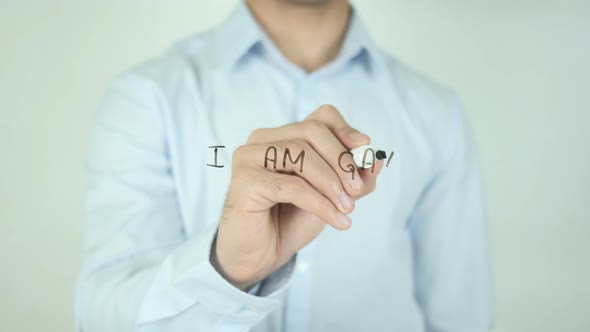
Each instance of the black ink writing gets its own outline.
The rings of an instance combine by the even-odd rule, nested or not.
[[[352,153],[348,151],[343,151],[339,156],[338,160],[338,164],[341,170],[347,173],[351,173],[352,174],[352,178],[354,181],[354,176],[355,172],[354,172],[356,168],[354,164],[348,164],[346,165],[347,169],[343,168],[342,164],[342,160],[343,156],[348,155],[350,155],[352,158],[353,154]]]
[[[209,148],[214,148],[214,164],[207,164],[207,166],[218,168],[222,168],[225,166],[223,165],[218,165],[217,162],[217,157],[218,149],[221,148],[225,148],[225,146],[209,146]]]
[[[386,167],[388,167],[393,157],[394,153],[394,151],[391,151],[390,155],[386,164]]]
[[[266,150],[265,155],[264,166],[266,169],[268,165],[268,161],[272,161],[273,163],[273,168],[276,169],[277,153],[277,149],[275,148],[277,147],[271,146]],[[269,151],[273,151],[273,157],[271,160],[269,157]]]
[[[378,160],[385,159],[385,152],[381,150],[375,152],[372,148],[368,148],[364,152],[362,160],[362,166],[363,170],[367,166],[371,166],[371,172],[373,174],[377,158]],[[295,166],[299,163],[299,172],[303,173],[305,154],[305,150],[301,150],[294,160],[289,148],[285,148],[283,156],[282,167],[287,168],[287,160]],[[354,163],[349,163],[344,166],[342,160],[344,156],[349,155],[353,158],[353,153],[349,151],[343,151],[338,158],[338,165],[341,170],[347,173],[350,173],[353,180],[354,180],[357,168]],[[274,146],[269,146],[266,150],[264,157],[264,167],[269,168],[269,162],[272,163],[272,168],[276,170],[278,158],[277,148]],[[218,146],[208,146],[214,149],[214,164],[207,164],[207,166],[219,168],[223,168],[224,165],[218,165],[218,149],[226,147],[218,144]],[[394,155],[394,151],[391,151],[387,160],[385,167],[389,167]]]
[[[302,150],[294,161],[292,160],[289,148],[285,148],[285,151],[283,159],[283,168],[286,168],[286,165],[287,157],[291,163],[295,165],[300,160],[301,160],[300,165],[300,173],[304,172],[303,171],[303,167],[305,154],[305,150]]]
[[[375,155],[375,151],[371,148],[367,148],[369,149],[366,149],[363,155],[362,164],[362,168],[365,168],[365,165],[371,165],[371,173],[375,172],[374,171],[375,164],[374,162],[376,157]],[[367,153],[370,151],[372,155],[372,157],[371,162],[367,163],[366,161]]]

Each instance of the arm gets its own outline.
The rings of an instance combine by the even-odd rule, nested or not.
[[[422,196],[416,208],[410,224],[414,248],[416,298],[424,313],[427,331],[438,332],[489,331],[493,318],[493,301],[487,226],[481,177],[475,148],[460,109],[458,107],[449,132],[449,138],[440,166]]]
[[[243,292],[225,280],[210,264],[211,247],[217,228],[217,221],[190,239],[184,231],[182,215],[177,198],[160,112],[163,101],[157,88],[152,82],[133,75],[128,75],[116,80],[102,102],[91,137],[88,162],[88,177],[84,254],[84,263],[77,290],[76,317],[79,331],[155,331],[184,330],[187,325],[199,331],[212,331],[225,327],[235,330],[246,330],[253,326],[278,305],[277,295],[285,286],[293,267],[293,260],[273,273],[256,296]]]

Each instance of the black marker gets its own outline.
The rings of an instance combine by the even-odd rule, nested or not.
[[[357,168],[365,168],[363,169],[371,168],[376,161],[377,160],[387,159],[385,151],[381,150],[374,150],[371,146],[367,145],[363,145],[350,150],[353,156],[353,159]]]

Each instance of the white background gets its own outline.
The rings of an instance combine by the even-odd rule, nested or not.
[[[376,42],[396,57],[456,89],[463,98],[478,141],[487,184],[493,246],[497,301],[497,332],[590,331],[590,81],[590,1],[371,0],[357,0],[357,6]],[[64,331],[73,330],[73,287],[80,264],[81,228],[83,222],[84,164],[86,136],[97,102],[109,81],[118,73],[160,52],[177,39],[203,30],[222,20],[233,7],[234,0],[196,0],[0,1],[0,329],[7,331]]]

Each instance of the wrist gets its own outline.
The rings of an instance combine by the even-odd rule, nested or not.
[[[226,280],[235,287],[245,292],[260,281],[255,278],[253,273],[249,272],[251,269],[240,268],[236,269],[229,269],[220,262],[217,252],[217,236],[216,236],[211,247],[211,250],[209,259],[211,264],[218,273]]]

